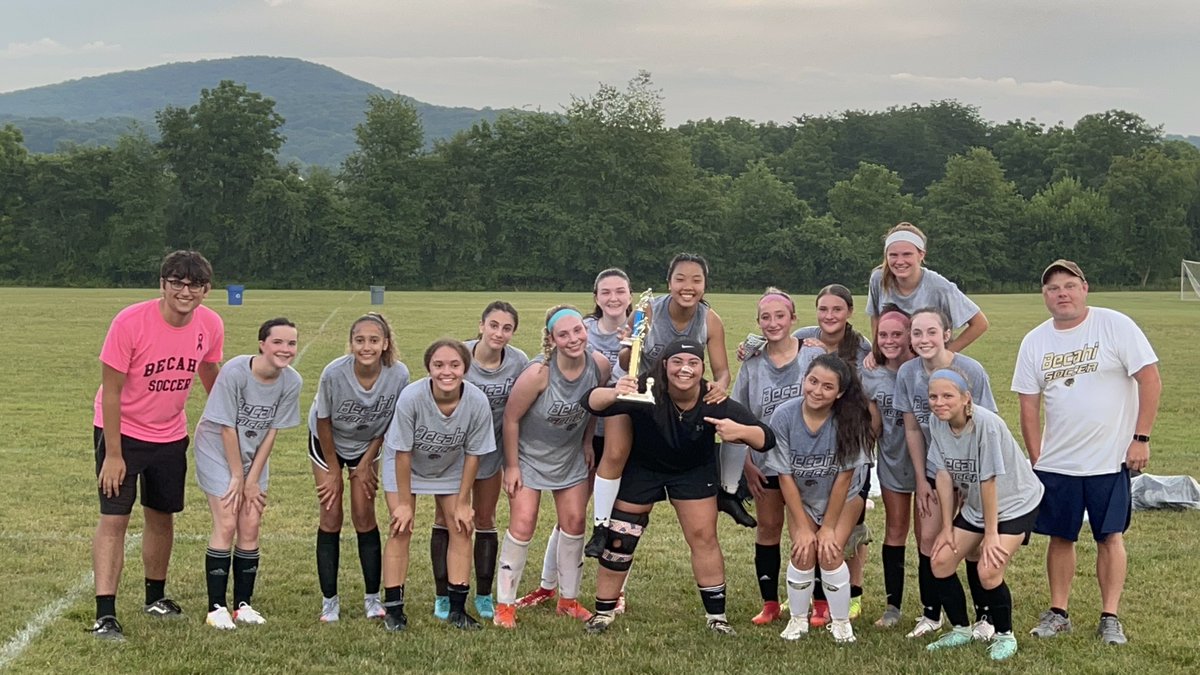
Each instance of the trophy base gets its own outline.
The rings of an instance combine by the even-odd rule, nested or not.
[[[641,392],[617,395],[617,399],[623,401],[653,405],[656,404],[651,390],[654,384],[654,378],[647,378],[646,383],[646,391]]]

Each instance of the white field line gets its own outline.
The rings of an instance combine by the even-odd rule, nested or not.
[[[299,364],[310,346],[316,342],[316,341],[325,330],[329,323],[344,305],[335,308],[323,322],[318,329],[316,335],[306,339],[305,344],[296,358],[293,365]],[[347,300],[347,304],[359,293],[354,291]]]

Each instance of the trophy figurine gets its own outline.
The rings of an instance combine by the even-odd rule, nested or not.
[[[637,378],[639,373],[644,340],[650,329],[647,313],[652,297],[652,289],[648,289],[639,296],[633,312],[633,326],[630,339],[627,344],[631,347],[628,372]],[[647,377],[644,391],[619,395],[617,399],[639,403],[654,404],[652,389],[654,382],[653,377]]]

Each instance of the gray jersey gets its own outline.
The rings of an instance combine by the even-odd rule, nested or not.
[[[907,447],[902,412],[894,406],[897,372],[881,366],[872,370],[860,369],[858,373],[867,397],[876,404],[882,419],[882,432],[877,444],[876,470],[881,486],[893,492],[910,493],[915,491],[915,472]]]
[[[539,395],[519,422],[518,457],[522,481],[529,488],[540,490],[556,490],[573,486],[587,479],[587,470],[583,447],[583,437],[590,418],[580,402],[585,393],[601,384],[599,367],[588,352],[583,371],[574,381],[568,381],[558,368],[555,357],[551,358],[547,387]],[[528,367],[541,367],[545,357],[538,355]]]
[[[430,378],[426,377],[415,382],[401,393],[393,419],[384,439],[382,475],[385,492],[394,492],[398,489],[396,477],[396,453],[403,452],[411,453],[411,490],[413,494],[457,494],[461,486],[466,455],[483,456],[495,452],[496,446],[488,397],[476,385],[463,381],[461,399],[450,415],[443,415],[433,396]]]
[[[311,435],[317,436],[317,418],[331,419],[333,438],[336,454],[345,460],[353,460],[363,456],[372,441],[384,434],[392,418],[399,394],[409,381],[409,371],[403,363],[397,362],[390,367],[384,366],[370,390],[363,388],[354,372],[354,356],[345,355],[329,363],[322,372],[313,404],[308,417],[308,430]]]
[[[782,366],[776,366],[764,351],[748,358],[741,365],[730,397],[743,405],[757,418],[764,423],[769,423],[776,408],[784,402],[801,395],[803,377],[810,362],[823,351],[818,348],[800,347],[795,358]],[[751,452],[751,461],[767,476],[778,475],[776,470],[768,466],[766,453]],[[745,448],[743,444],[728,443],[730,447]],[[722,454],[729,451],[722,447]]]
[[[932,438],[927,460],[933,471],[944,470],[948,472],[956,488],[965,496],[961,514],[966,521],[977,527],[985,526],[980,483],[994,478],[997,498],[998,523],[1027,515],[1040,504],[1045,489],[1002,418],[989,410],[976,408],[972,417],[959,435],[953,434],[948,423],[935,418],[930,422]]]
[[[482,367],[476,360],[472,360],[465,379],[480,388],[487,397],[490,405],[497,451],[481,457],[477,480],[489,479],[500,471],[503,465],[502,438],[503,414],[512,388],[517,378],[527,365],[529,360],[524,351],[510,345],[506,345],[500,365],[496,368],[491,370]],[[478,339],[464,342],[473,355]]]
[[[587,328],[589,349],[600,353],[610,363],[610,376],[608,384],[614,384],[624,373],[618,362],[618,354],[622,347],[620,339],[619,332],[605,333],[601,331],[599,319],[589,316],[584,319],[585,328]],[[596,418],[595,436],[604,436],[603,426],[604,422],[602,418]]]
[[[979,307],[953,283],[933,270],[922,268],[921,279],[916,289],[908,295],[902,295],[894,289],[886,292],[882,289],[882,270],[877,268],[870,275],[867,314],[872,317],[880,316],[885,305],[892,304],[910,315],[920,309],[928,307],[935,307],[944,311],[950,318],[954,328],[962,327],[980,311]]]
[[[820,326],[807,326],[796,330],[792,335],[802,341],[809,339],[820,339],[821,331]],[[871,344],[867,338],[860,333],[859,340],[855,363],[856,367],[861,364],[870,353],[872,348]]]
[[[274,382],[267,384],[260,382],[251,371],[252,355],[242,355],[232,359],[221,368],[195,432],[196,477],[201,489],[208,495],[222,496],[228,489],[231,471],[226,459],[222,433],[223,427],[233,427],[237,431],[242,476],[246,475],[263,441],[271,430],[298,426],[301,421],[298,401],[302,384],[301,375],[290,367],[285,368]],[[268,485],[269,467],[264,465],[259,478],[259,487],[265,491]]]
[[[670,295],[665,295],[654,299],[651,304],[652,317],[649,332],[643,343],[643,352],[639,365],[639,377],[650,371],[667,346],[678,338],[690,338],[702,345],[707,345],[707,322],[708,306],[698,302],[693,318],[684,331],[677,330],[669,315]]]
[[[814,434],[808,429],[803,418],[803,397],[798,397],[779,405],[772,417],[770,425],[776,436],[776,447],[768,452],[768,466],[781,475],[790,475],[800,491],[805,511],[817,525],[822,524],[833,485],[839,473],[849,470],[854,471],[847,495],[847,501],[858,496],[869,474],[869,458],[864,448],[841,465],[836,462],[837,423],[831,415]]]
[[[927,450],[930,442],[929,424],[931,419],[929,400],[929,374],[920,358],[914,358],[902,365],[897,375],[895,392],[893,400],[894,407],[902,413],[913,413],[924,435]],[[972,358],[955,353],[949,368],[958,371],[964,375],[968,383],[974,404],[998,413],[998,407],[992,394],[989,377],[980,363]],[[927,466],[927,475],[933,477]]]

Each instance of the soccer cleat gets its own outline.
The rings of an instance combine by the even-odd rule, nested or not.
[[[125,641],[122,628],[115,616],[109,615],[97,618],[90,632],[96,639],[119,642]]]
[[[773,622],[781,616],[779,601],[765,601],[762,610],[755,616],[751,620],[752,624],[757,625],[766,625]]]
[[[449,596],[435,596],[435,602],[433,612],[433,616],[440,621],[446,621],[449,616]]]
[[[266,623],[266,619],[256,610],[250,604],[242,602],[233,614],[234,620],[238,623],[249,625],[261,625]]]
[[[987,642],[991,641],[996,634],[995,627],[986,619],[982,619],[971,625],[972,639],[976,641]]]
[[[780,637],[786,640],[792,641],[800,639],[807,636],[809,632],[809,623],[807,617],[801,616],[791,616],[787,625],[784,630],[780,633]]]
[[[862,610],[861,596],[857,596],[850,599],[849,612],[848,618],[852,621],[857,619],[861,616]]]
[[[829,625],[829,630],[837,643],[844,644],[852,643],[856,641],[852,626],[849,620],[832,620]]]
[[[815,628],[820,628],[825,626],[829,623],[830,617],[828,603],[826,600],[812,600],[812,609],[810,621],[810,625]]]
[[[1072,627],[1070,619],[1048,609],[1043,612],[1039,617],[1039,623],[1029,632],[1032,636],[1044,638],[1049,638],[1054,637],[1062,633],[1070,632]]]
[[[717,495],[717,506],[718,510],[731,516],[736,523],[745,527],[752,528],[757,527],[757,521],[747,510],[742,500],[734,494],[726,492],[722,489],[719,489]]]
[[[319,621],[323,623],[331,623],[339,621],[340,617],[340,600],[338,595],[331,598],[323,598],[322,603],[322,609],[320,614]]]
[[[942,621],[940,616],[936,621],[922,615],[917,621],[915,626],[910,632],[906,634],[906,638],[918,638],[938,631],[942,625]]]
[[[462,630],[477,630],[481,629],[480,623],[473,617],[464,611],[455,611],[449,613],[448,623],[455,628]]]
[[[490,593],[486,595],[476,595],[474,602],[475,607],[481,619],[488,620],[493,619],[495,612],[495,606],[493,597]]]
[[[611,613],[601,612],[597,612],[585,623],[584,628],[585,633],[593,635],[604,633],[615,620],[615,615]]]
[[[594,527],[591,537],[585,546],[584,553],[586,557],[595,558],[600,558],[605,548],[607,541],[609,529],[607,525],[596,524]]]
[[[559,615],[567,616],[585,622],[591,619],[592,613],[588,610],[575,599],[571,599],[559,598],[555,612]]]
[[[183,613],[181,607],[174,601],[168,598],[161,598],[153,603],[143,606],[143,612],[147,615],[158,618],[165,618],[169,619],[182,618]]]
[[[498,603],[495,608],[495,613],[493,619],[494,625],[504,628],[511,629],[516,629],[516,613],[515,615],[516,606],[511,604]]]
[[[890,628],[896,626],[902,618],[901,610],[895,606],[889,605],[886,609],[881,618],[875,622],[875,626],[879,628]]]
[[[1111,645],[1125,645],[1127,641],[1122,625],[1118,618],[1114,616],[1102,616],[1099,622],[1096,633],[1103,643]]]
[[[387,613],[384,618],[383,623],[384,629],[389,632],[398,632],[406,630],[407,626],[407,617],[402,611],[398,616],[391,613]]]
[[[618,597],[617,604],[614,610],[614,615],[620,615],[625,613],[626,609],[626,595],[624,591],[621,591]]]
[[[969,644],[973,641],[971,628],[968,626],[955,626],[949,631],[944,633],[935,641],[925,646],[928,651],[934,651],[951,648],[960,647]]]
[[[539,586],[536,590],[529,593],[517,600],[515,604],[516,608],[526,608],[535,606],[554,598],[556,594],[556,589],[549,589]]]
[[[1000,661],[1005,660],[1015,655],[1018,649],[1015,637],[1011,632],[995,635],[989,647],[989,656],[994,661]]]
[[[211,626],[219,630],[235,630],[236,626],[232,617],[229,611],[226,607],[214,605],[214,609],[207,614],[206,621],[207,625]]]
[[[709,630],[716,634],[734,636],[736,632],[732,625],[727,620],[718,618],[707,618],[707,626]]]
[[[379,593],[367,594],[364,597],[364,611],[366,619],[382,619],[386,614],[386,610],[382,603]]]

